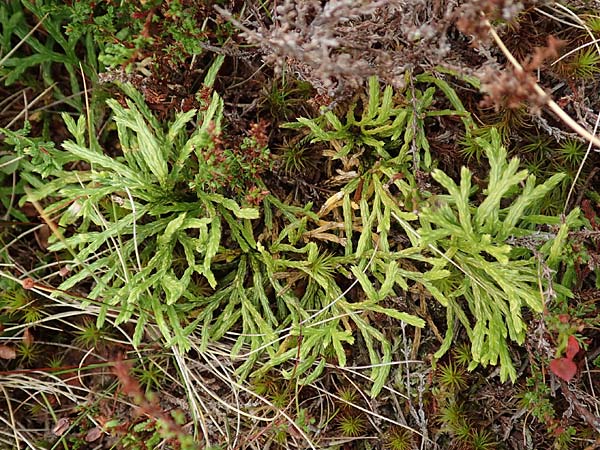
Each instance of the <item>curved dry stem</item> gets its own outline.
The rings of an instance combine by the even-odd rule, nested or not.
[[[555,113],[566,125],[590,143],[600,149],[600,139],[583,127],[573,119],[557,104],[551,99],[537,82],[534,82],[534,88],[535,92],[551,111]],[[504,44],[489,21],[486,18],[484,22],[486,24],[492,37],[504,55],[517,71],[523,73],[524,71],[522,66]]]

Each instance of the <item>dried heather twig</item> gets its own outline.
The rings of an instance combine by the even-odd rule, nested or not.
[[[216,7],[217,11],[241,29],[245,38],[252,43],[259,46],[267,61],[277,67],[287,66],[301,79],[308,81],[322,94],[336,96],[351,93],[371,76],[376,75],[384,81],[397,87],[404,86],[404,74],[407,69],[418,66],[429,68],[444,61],[450,47],[447,41],[446,31],[452,22],[457,5],[455,0],[440,2],[389,0],[330,0],[324,3],[314,0],[284,0],[274,11],[272,24],[242,24],[221,8]]]

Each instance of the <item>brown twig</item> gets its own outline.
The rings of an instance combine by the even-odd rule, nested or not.
[[[543,103],[563,121],[567,126],[600,150],[600,139],[583,127],[568,115],[542,88],[535,80],[532,84],[535,93]],[[485,18],[484,22],[488,28],[490,34],[502,52],[518,73],[524,74],[525,70],[522,66],[504,44],[489,21]]]

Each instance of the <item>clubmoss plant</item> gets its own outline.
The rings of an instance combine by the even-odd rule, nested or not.
[[[492,134],[497,132],[500,136],[503,146],[509,144],[512,134],[528,128],[527,118],[528,118],[525,108],[516,108],[514,109],[505,109],[496,113],[490,114],[486,114],[484,125],[470,127],[470,133],[466,133],[462,140],[460,150],[461,154],[469,160],[473,159],[478,162],[482,161],[485,157],[485,149],[478,143],[478,139],[489,142],[492,138]],[[540,139],[535,145],[528,148],[525,146],[519,147],[518,152],[523,152],[527,153],[536,147],[541,141]]]
[[[134,345],[142,342],[148,321],[156,324],[166,343],[187,351],[191,346],[187,336],[202,323],[202,346],[242,327],[231,353],[234,358],[248,347],[249,355],[237,371],[242,377],[250,374],[263,351],[270,357],[258,371],[262,372],[300,357],[301,363],[283,372],[285,378],[297,377],[308,384],[321,374],[331,353],[342,367],[347,359],[345,348],[356,340],[349,324],[354,323],[361,334],[373,366],[371,395],[378,395],[391,368],[380,360],[391,361],[391,345],[384,334],[362,317],[366,314],[382,314],[415,326],[424,326],[423,319],[379,304],[392,292],[396,285],[405,286],[404,276],[427,282],[421,273],[403,270],[382,251],[373,273],[377,286],[361,271],[368,260],[371,244],[364,233],[355,254],[335,255],[306,240],[307,222],[319,219],[305,208],[289,207],[268,194],[263,200],[267,224],[275,206],[288,222],[273,242],[257,242],[251,221],[260,215],[256,208],[242,208],[238,202],[244,187],[258,183],[260,154],[264,150],[257,127],[238,150],[225,148],[226,141],[221,138],[223,101],[216,92],[202,109],[180,113],[166,128],[157,122],[138,92],[124,83],[125,105],[109,99],[123,155],[112,157],[86,145],[86,122],[82,116],[76,121],[64,114],[65,123],[75,140],[63,142],[63,150],[38,146],[14,133],[10,136],[21,143],[31,171],[22,175],[35,189],[25,200],[47,203],[43,215],[56,221],[58,226],[78,230],[76,234],[65,236],[57,230],[48,250],[74,260],[72,271],[56,292],[66,292],[81,284],[91,286],[83,307],[93,303],[101,308],[96,325],[101,330],[109,311],[117,310],[115,326],[135,318]],[[338,274],[358,276],[367,296],[360,302],[345,299]],[[212,294],[201,297],[193,287],[199,279],[211,286]],[[211,87],[223,58],[219,58],[206,76],[205,85]],[[406,215],[388,200],[386,205],[379,201],[376,208],[396,209],[401,217]],[[303,295],[296,296],[291,287],[304,284]],[[194,119],[198,125],[189,137],[187,129]],[[281,343],[277,336],[283,328],[287,334]],[[378,182],[378,195],[389,196]],[[86,163],[82,168],[69,164],[77,161]]]
[[[368,97],[360,102],[352,103],[344,118],[340,118],[332,111],[323,108],[321,117],[314,119],[298,118],[296,123],[287,123],[283,127],[295,129],[305,127],[309,128],[311,142],[328,142],[335,150],[334,158],[341,158],[351,155],[360,155],[367,150],[375,150],[375,155],[386,160],[404,161],[411,151],[416,162],[422,159],[424,168],[430,168],[432,163],[429,143],[424,130],[424,122],[427,117],[444,116],[462,116],[466,125],[471,123],[467,113],[454,92],[445,81],[427,74],[416,77],[419,82],[436,85],[429,86],[424,90],[415,89],[405,95],[399,103],[391,86],[386,86],[381,94],[378,77],[370,77],[368,83]],[[434,110],[432,106],[434,102],[434,95],[438,90],[445,94],[455,110]],[[369,156],[368,152],[363,158]]]
[[[389,142],[401,142],[397,140],[403,135],[408,119],[408,110],[401,108],[395,108],[393,103],[393,88],[388,85],[381,96],[379,83],[376,77],[370,77],[369,82],[369,95],[368,100],[364,102],[361,116],[357,120],[355,112],[358,105],[354,103],[349,109],[344,119],[338,118],[334,112],[325,110],[322,116],[316,119],[298,118],[296,123],[288,123],[283,127],[295,129],[305,127],[310,129],[311,142],[328,142],[337,150],[336,158],[340,158],[355,152],[360,152],[369,147],[377,152],[380,156],[390,159],[390,152],[386,150],[384,139],[389,138]]]
[[[532,220],[527,218],[539,211],[540,201],[559,184],[564,175],[556,174],[542,184],[536,186],[536,179],[525,171],[518,171],[519,160],[506,161],[506,154],[497,132],[493,132],[491,143],[479,139],[491,165],[488,186],[483,192],[485,197],[477,208],[472,207],[470,200],[475,188],[471,185],[471,172],[463,167],[459,186],[440,170],[434,170],[432,176],[449,194],[432,197],[419,216],[422,227],[419,231],[421,245],[432,250],[439,259],[437,265],[446,268],[461,280],[459,289],[447,293],[444,302],[447,309],[448,327],[445,342],[435,356],[440,357],[450,348],[456,318],[464,326],[471,341],[472,362],[469,367],[500,363],[501,380],[516,380],[516,373],[509,354],[507,338],[518,343],[523,343],[527,327],[521,316],[523,307],[540,313],[543,308],[543,300],[538,291],[536,262],[533,257],[515,259],[516,253],[506,241],[512,237],[523,237],[533,233]],[[461,297],[465,299],[470,313],[476,320],[474,327],[470,323],[460,301]],[[524,188],[518,187],[524,181]]]
[[[65,123],[76,140],[63,143],[64,150],[48,150],[55,161],[51,171],[55,179],[46,183],[33,176],[25,177],[37,190],[26,200],[37,201],[50,197],[61,199],[46,208],[47,214],[57,215],[58,226],[77,224],[78,234],[65,238],[57,234],[49,251],[69,251],[76,262],[72,275],[59,288],[65,292],[90,277],[95,282],[88,299],[101,299],[97,327],[101,328],[109,308],[119,307],[117,325],[137,315],[134,342],[141,343],[145,324],[152,314],[166,340],[185,349],[190,346],[185,337],[183,313],[177,302],[188,294],[186,289],[194,276],[203,276],[214,289],[217,282],[210,263],[218,251],[223,229],[228,224],[234,237],[246,249],[249,220],[257,217],[257,210],[241,207],[233,200],[207,188],[205,179],[214,178],[206,173],[228,159],[216,159],[209,166],[205,155],[218,151],[215,138],[220,128],[222,101],[216,92],[204,111],[193,110],[178,115],[166,131],[154,118],[137,92],[127,85],[122,85],[129,98],[126,109],[113,99],[108,102],[112,109],[123,152],[121,157],[113,158],[85,145],[85,121],[82,116],[76,122],[65,114]],[[61,166],[72,160],[86,161],[90,170],[70,171]],[[173,257],[182,254],[188,262],[184,271],[174,272]],[[196,117],[200,124],[190,138],[186,137],[186,127]],[[209,72],[205,84],[211,86],[222,57]],[[45,176],[44,165],[37,170]],[[244,178],[237,178],[238,183],[244,183]]]
[[[9,85],[17,82],[32,87],[37,91],[47,86],[51,87],[56,98],[79,111],[83,111],[82,97],[74,94],[82,91],[81,71],[93,80],[98,69],[95,44],[91,35],[83,32],[68,36],[64,34],[63,24],[69,22],[72,10],[62,2],[51,0],[34,1],[20,0],[11,0],[0,4],[0,43],[4,57],[0,69],[5,85]],[[8,51],[13,49],[14,39],[24,39],[31,31],[23,47],[9,56]],[[68,78],[67,83],[62,83],[56,77],[56,66],[64,68]],[[42,24],[35,33],[27,17],[32,17],[34,23]],[[40,78],[44,85],[40,86]],[[65,84],[70,89],[64,89]]]
[[[294,220],[282,229],[277,240],[268,248],[258,245],[260,261],[264,265],[269,282],[276,291],[281,293],[281,304],[294,325],[272,359],[259,370],[264,373],[276,365],[300,357],[302,362],[290,370],[283,371],[284,377],[303,376],[301,380],[303,384],[313,381],[321,374],[327,361],[327,353],[332,352],[340,366],[345,366],[347,357],[344,347],[356,341],[349,324],[353,323],[366,343],[365,347],[374,366],[371,377],[374,382],[370,395],[376,396],[381,390],[391,368],[380,361],[392,361],[391,344],[383,333],[363,318],[364,314],[383,314],[395,320],[401,320],[413,326],[423,326],[424,322],[416,316],[379,304],[397,288],[407,285],[404,277],[424,281],[422,274],[400,268],[397,260],[401,255],[388,256],[384,249],[373,256],[373,244],[370,240],[370,227],[376,225],[372,222],[366,227],[357,247],[351,246],[349,242],[331,234],[330,239],[337,243],[345,243],[346,256],[335,256],[319,250],[319,246],[313,241],[301,247],[299,240],[309,232],[305,229],[308,217],[302,220]],[[365,295],[360,301],[349,301],[335,277],[339,272],[356,277]],[[370,266],[374,276],[373,280],[364,271],[371,257],[378,263]],[[298,281],[302,284],[302,294],[297,299],[292,289]],[[394,208],[393,202],[385,204],[379,202],[376,207],[381,210]],[[310,314],[292,305],[298,305],[318,312]],[[387,196],[382,186],[378,186],[378,194]],[[272,198],[265,198],[265,204],[269,209]],[[352,189],[343,195],[351,197]],[[254,282],[255,289],[262,284]],[[250,344],[258,347],[260,342]],[[399,215],[406,215],[398,209]],[[245,333],[251,332],[249,327]]]

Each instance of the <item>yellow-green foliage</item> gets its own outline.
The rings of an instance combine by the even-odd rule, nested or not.
[[[493,131],[490,142],[478,138],[478,144],[484,148],[490,164],[489,180],[476,207],[471,200],[478,187],[472,185],[472,173],[463,166],[459,185],[440,170],[434,170],[432,176],[448,193],[432,197],[419,216],[420,224],[420,244],[424,251],[431,251],[436,259],[436,266],[451,271],[454,282],[439,285],[444,292],[443,304],[447,309],[447,330],[445,342],[435,356],[440,357],[450,348],[456,318],[464,326],[471,341],[472,367],[501,362],[500,379],[516,380],[516,373],[509,354],[507,339],[523,344],[527,327],[522,317],[523,309],[539,312],[543,310],[543,297],[539,290],[538,263],[532,254],[507,244],[510,239],[535,236],[534,223],[550,223],[554,218],[535,216],[544,197],[556,187],[564,175],[556,174],[542,184],[537,185],[535,177],[522,170],[518,170],[519,162],[516,158],[508,161],[498,133]],[[575,210],[572,219],[579,214]]]

